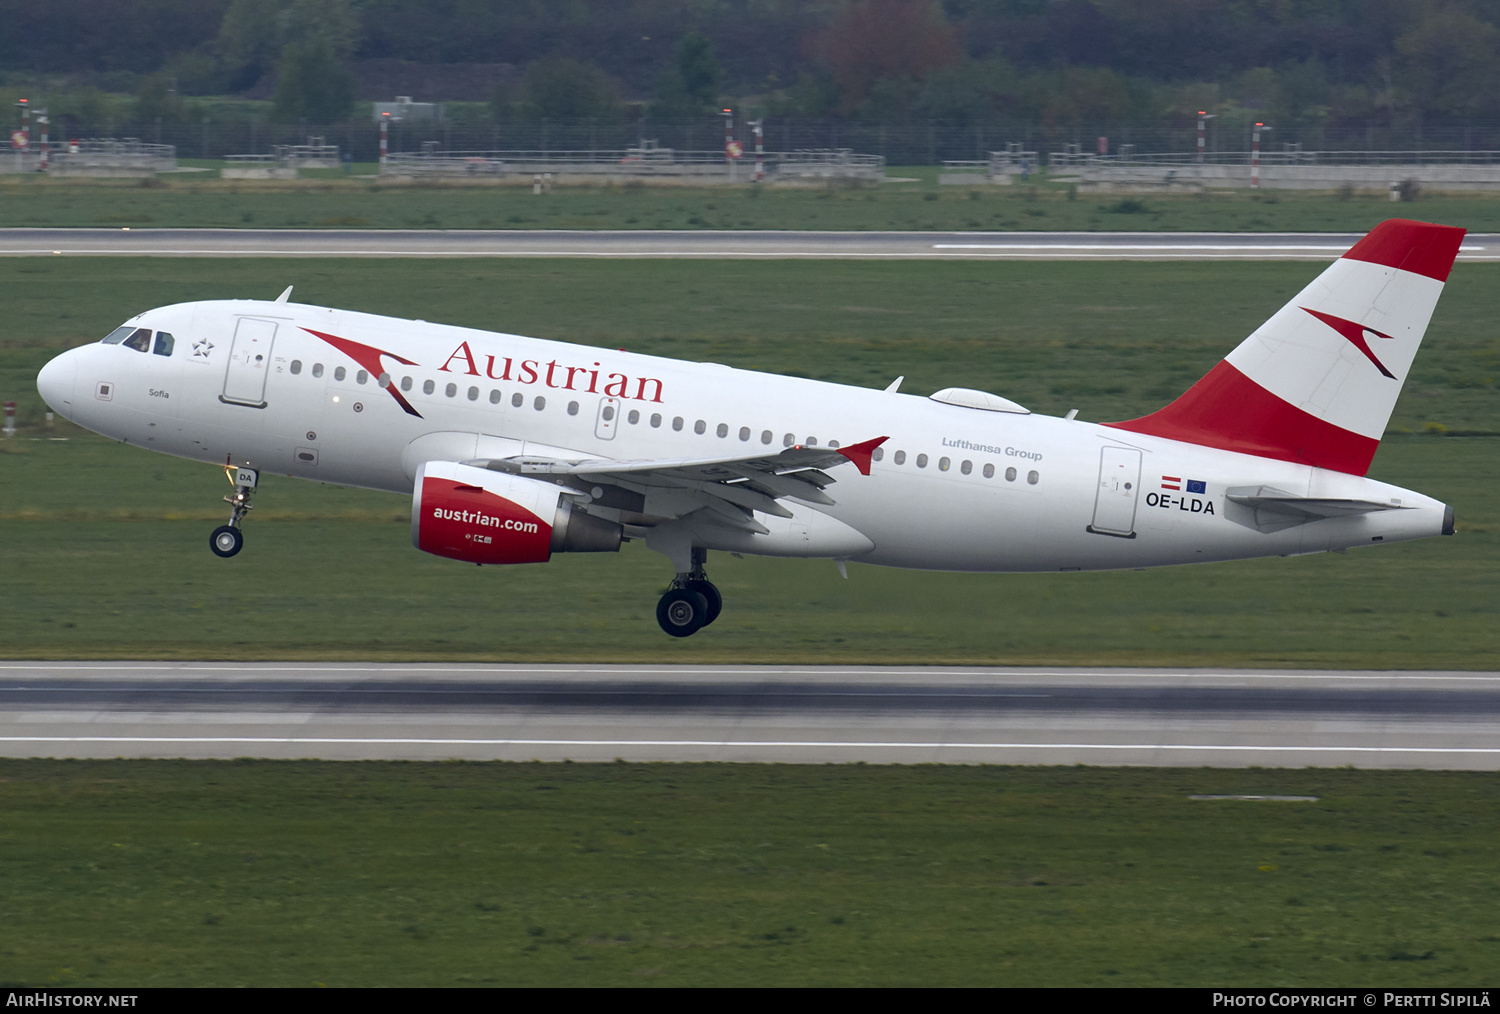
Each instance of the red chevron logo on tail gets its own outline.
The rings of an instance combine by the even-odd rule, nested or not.
[[[1358,323],[1315,310],[1303,307],[1304,310],[1332,328],[1344,337],[1370,360],[1384,376],[1394,380],[1395,376],[1382,364],[1369,347],[1364,336],[1368,333],[1385,340],[1394,340],[1391,336],[1374,330]]]

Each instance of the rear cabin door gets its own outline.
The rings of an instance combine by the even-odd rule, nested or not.
[[[1101,449],[1101,461],[1093,520],[1088,531],[1134,539],[1134,524],[1139,494],[1142,453],[1139,449],[1107,446]]]
[[[272,321],[242,317],[237,324],[230,353],[221,400],[227,403],[240,404],[256,407],[265,407],[265,389],[271,361],[271,351],[278,325]]]

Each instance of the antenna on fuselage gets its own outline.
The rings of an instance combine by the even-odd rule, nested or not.
[[[885,393],[896,393],[904,379],[904,375],[898,377],[885,388]]]
[[[284,291],[276,298],[275,303],[287,303],[293,290],[294,285],[288,285]]]

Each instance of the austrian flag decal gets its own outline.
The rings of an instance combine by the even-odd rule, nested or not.
[[[1160,485],[1163,490],[1182,491],[1183,487],[1183,481],[1181,477],[1173,476],[1163,476]],[[1206,494],[1206,482],[1202,480],[1188,479],[1186,483],[1186,493]]]

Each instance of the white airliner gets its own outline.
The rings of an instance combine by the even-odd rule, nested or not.
[[[260,471],[411,495],[413,543],[423,551],[478,564],[543,563],[552,553],[613,551],[632,538],[669,557],[676,575],[656,612],[666,633],[686,637],[717,618],[722,598],[703,573],[708,550],[954,571],[1063,571],[1130,568],[1318,552],[1453,533],[1453,510],[1433,498],[1364,477],[1464,236],[1462,229],[1393,219],[1370,232],[1175,402],[1143,418],[1104,424],[1038,415],[996,394],[955,387],[924,397],[848,386],[294,303],[288,299],[193,302],[143,312],[101,340],[55,357],[37,376],[40,394],[60,414],[111,439],[225,467],[235,485],[229,521],[210,536],[213,553],[234,556]]]

